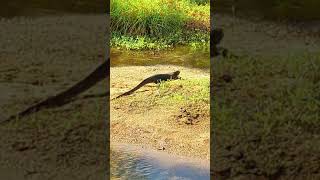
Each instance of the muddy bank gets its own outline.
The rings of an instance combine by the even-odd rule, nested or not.
[[[0,65],[0,110],[1,116],[7,117],[31,105],[68,88],[87,75],[104,61],[105,51],[105,43],[106,15],[73,15],[63,16],[56,16],[32,18],[19,17],[0,20],[0,33],[4,36],[0,36],[0,52],[1,56]],[[103,179],[106,175],[107,150],[105,145],[106,133],[106,105],[107,98],[89,98],[83,99],[81,94],[74,102],[61,107],[42,111],[23,118],[19,121],[0,126],[0,162],[1,166],[0,173],[1,180],[7,177],[19,176],[28,179]],[[106,82],[101,82],[84,94],[93,94],[106,93]]]
[[[141,146],[174,154],[200,158],[209,159],[210,147],[209,149],[210,139],[209,102],[204,106],[199,107],[193,106],[185,106],[178,103],[169,103],[157,104],[158,100],[162,101],[157,95],[161,94],[157,85],[150,84],[143,87],[133,94],[118,99],[112,100],[110,105],[111,133],[111,142],[135,144]],[[158,65],[154,66],[111,67],[111,99],[122,93],[134,87],[149,75],[160,73],[172,72],[179,69],[181,72],[180,76],[184,79],[190,79],[204,77],[209,81],[209,70],[200,70],[168,65]],[[190,111],[190,115],[198,115],[193,124],[188,123],[188,117],[184,116],[185,111]],[[183,87],[176,85],[173,91],[169,91],[169,94],[179,92]]]

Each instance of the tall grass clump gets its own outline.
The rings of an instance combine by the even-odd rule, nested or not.
[[[201,36],[196,36],[201,38],[195,40],[200,42],[209,41],[209,13],[210,15],[209,5],[197,5],[186,0],[177,1],[169,0],[132,0],[128,1],[122,0],[111,0],[111,24],[112,36],[111,45],[125,47],[129,49],[146,49],[163,48],[178,44],[185,44],[195,39],[191,32],[199,32],[207,35]]]
[[[111,23],[112,30],[122,34],[135,35],[146,35],[158,37],[161,37],[165,35],[169,35],[173,32],[179,32],[186,19],[185,13],[177,8],[176,9],[177,3],[173,2],[172,4],[164,3],[160,0],[133,0],[129,1],[123,0],[112,0],[111,11],[112,12],[111,17],[112,20]]]

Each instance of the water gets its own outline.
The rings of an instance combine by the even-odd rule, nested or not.
[[[199,48],[195,49],[187,46],[181,46],[175,48],[171,50],[165,50],[157,52],[158,51],[137,51],[123,50],[119,50],[115,48],[111,48],[111,53],[110,57],[111,62],[111,66],[125,66],[129,65],[138,66],[162,64],[168,64],[188,67],[195,68],[203,68],[207,69],[210,68],[210,55],[208,47]]]
[[[145,179],[166,180],[173,180],[177,179],[190,180],[206,180],[210,179],[209,168],[209,163],[205,160],[199,160],[185,157],[170,155],[166,153],[151,150],[147,150],[137,147],[130,145],[123,145],[115,147],[113,146],[111,149],[111,179],[129,179],[133,180],[137,179],[141,180]]]

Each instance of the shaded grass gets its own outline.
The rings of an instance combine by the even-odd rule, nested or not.
[[[123,47],[129,49],[160,49],[169,47],[180,44],[185,44],[199,42],[208,44],[209,40],[209,36],[210,22],[209,24],[210,9],[210,5],[198,5],[185,0],[178,1],[166,0],[134,0],[130,1],[118,0],[111,0],[111,25],[112,35],[111,46]]]
[[[293,177],[298,175],[302,176],[306,174],[312,175],[308,177],[315,177],[314,169],[320,167],[311,163],[315,159],[319,158],[320,146],[318,139],[320,130],[320,76],[319,72],[320,68],[320,57],[317,53],[313,55],[308,55],[294,56],[286,58],[251,58],[247,57],[239,59],[229,59],[222,61],[214,61],[212,65],[214,68],[212,76],[212,100],[211,98],[212,112],[211,121],[213,125],[212,128],[212,137],[215,137],[215,156],[214,161],[219,162],[221,166],[230,167],[230,176],[234,176],[247,173],[263,175],[270,178],[277,176]],[[233,82],[229,83],[223,82],[220,78],[224,73],[233,76]],[[233,161],[234,157],[238,160]]]

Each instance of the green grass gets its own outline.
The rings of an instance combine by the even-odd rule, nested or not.
[[[199,5],[186,0],[177,1],[169,0],[133,0],[129,1],[119,0],[111,0],[111,25],[112,35],[111,46],[129,49],[162,49],[178,45],[193,44],[197,43],[204,44],[208,44],[209,40],[209,33],[210,23],[209,19],[210,15],[210,8],[209,4]]]
[[[284,58],[252,58],[246,57],[239,59],[228,59],[213,62],[212,86],[213,86],[211,103],[212,109],[211,123],[213,124],[211,131],[212,137],[216,137],[214,153],[222,153],[218,157],[225,160],[229,166],[239,168],[232,168],[233,174],[242,173],[249,173],[253,170],[245,166],[247,161],[254,162],[255,171],[259,171],[263,174],[267,176],[275,174],[279,171],[286,173],[309,173],[313,166],[307,163],[314,158],[312,154],[316,155],[320,152],[318,140],[320,129],[320,55],[316,54],[312,55],[303,55]],[[229,153],[238,154],[243,154],[243,159],[238,161],[232,161],[232,158],[226,158]],[[219,78],[224,74],[230,74],[233,78],[233,82],[227,83]],[[298,171],[296,171],[302,163],[302,168]]]
[[[209,89],[210,91],[209,84],[210,82],[209,77],[204,77],[200,78],[184,79],[177,81],[170,81],[161,83],[159,87],[159,103],[164,104],[173,104],[171,105],[180,104],[187,104],[191,103],[193,104],[200,103],[204,103],[209,105],[209,93],[210,95]]]
[[[127,36],[123,36],[119,34],[115,33],[113,33],[111,41],[112,46],[115,47],[120,47],[126,49],[134,50],[149,49],[154,49],[158,50],[163,49],[170,47],[169,43],[168,43],[164,40],[160,40],[155,38],[151,38],[142,36],[133,37]]]

